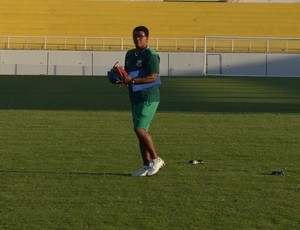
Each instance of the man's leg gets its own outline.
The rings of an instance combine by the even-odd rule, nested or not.
[[[158,155],[155,149],[155,148],[152,137],[150,135],[148,131],[142,128],[135,128],[134,130],[139,140],[140,149],[142,156],[144,164],[145,165],[149,165],[149,163],[151,160],[152,159],[157,159],[158,157]]]
[[[154,145],[153,140],[151,136],[148,131],[152,120],[158,106],[159,102],[146,102],[138,105],[133,105],[133,112],[134,130],[138,138],[139,142],[140,150],[144,164],[143,168],[133,175],[136,176],[144,176],[146,175],[151,176],[157,173],[161,167],[165,165],[164,161],[160,158],[159,158]]]
[[[145,166],[149,166],[150,160],[151,162],[151,157],[145,146],[145,144],[141,141],[139,139],[139,144],[141,156],[142,156],[143,164]]]

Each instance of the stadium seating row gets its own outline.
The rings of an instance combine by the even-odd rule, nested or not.
[[[300,37],[300,29],[299,25],[300,17],[300,4],[276,4],[218,3],[176,2],[126,2],[83,0],[3,0],[0,4],[0,35],[5,36],[121,36],[130,36],[134,26],[143,24],[149,27],[151,32],[151,37],[178,38],[193,38],[202,37],[205,35],[238,36],[279,37]]]

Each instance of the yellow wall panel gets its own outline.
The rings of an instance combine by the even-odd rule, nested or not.
[[[291,4],[217,3],[177,2],[104,2],[76,0],[0,0],[0,36],[117,36],[130,36],[133,28],[138,25],[144,25],[148,26],[152,37],[171,37],[190,38],[201,37],[205,35],[232,36],[256,36],[263,37],[267,36],[276,37],[300,37],[300,4]]]

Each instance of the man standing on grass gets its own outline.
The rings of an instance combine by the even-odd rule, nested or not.
[[[160,68],[160,58],[158,54],[148,46],[149,30],[144,26],[138,26],[133,31],[133,41],[135,45],[135,49],[127,51],[125,58],[125,69],[129,75],[121,82],[128,85],[130,101],[132,108],[132,113],[134,126],[134,130],[137,136],[143,161],[143,167],[131,176],[151,176],[156,174],[165,164],[163,160],[157,154],[152,138],[149,133],[150,125],[160,102],[160,90],[159,92],[160,78],[159,74]]]

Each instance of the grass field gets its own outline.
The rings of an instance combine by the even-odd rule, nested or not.
[[[206,77],[202,78],[180,77],[164,77],[161,89],[161,105],[151,127],[156,146],[167,166],[154,177],[137,178],[128,176],[141,166],[138,144],[132,130],[131,117],[126,89],[110,85],[104,77],[0,76],[0,229],[225,229],[299,229],[300,172],[300,78],[254,78]],[[204,159],[205,165],[192,165],[187,162],[192,159]],[[271,176],[272,170],[285,170],[285,176]]]

